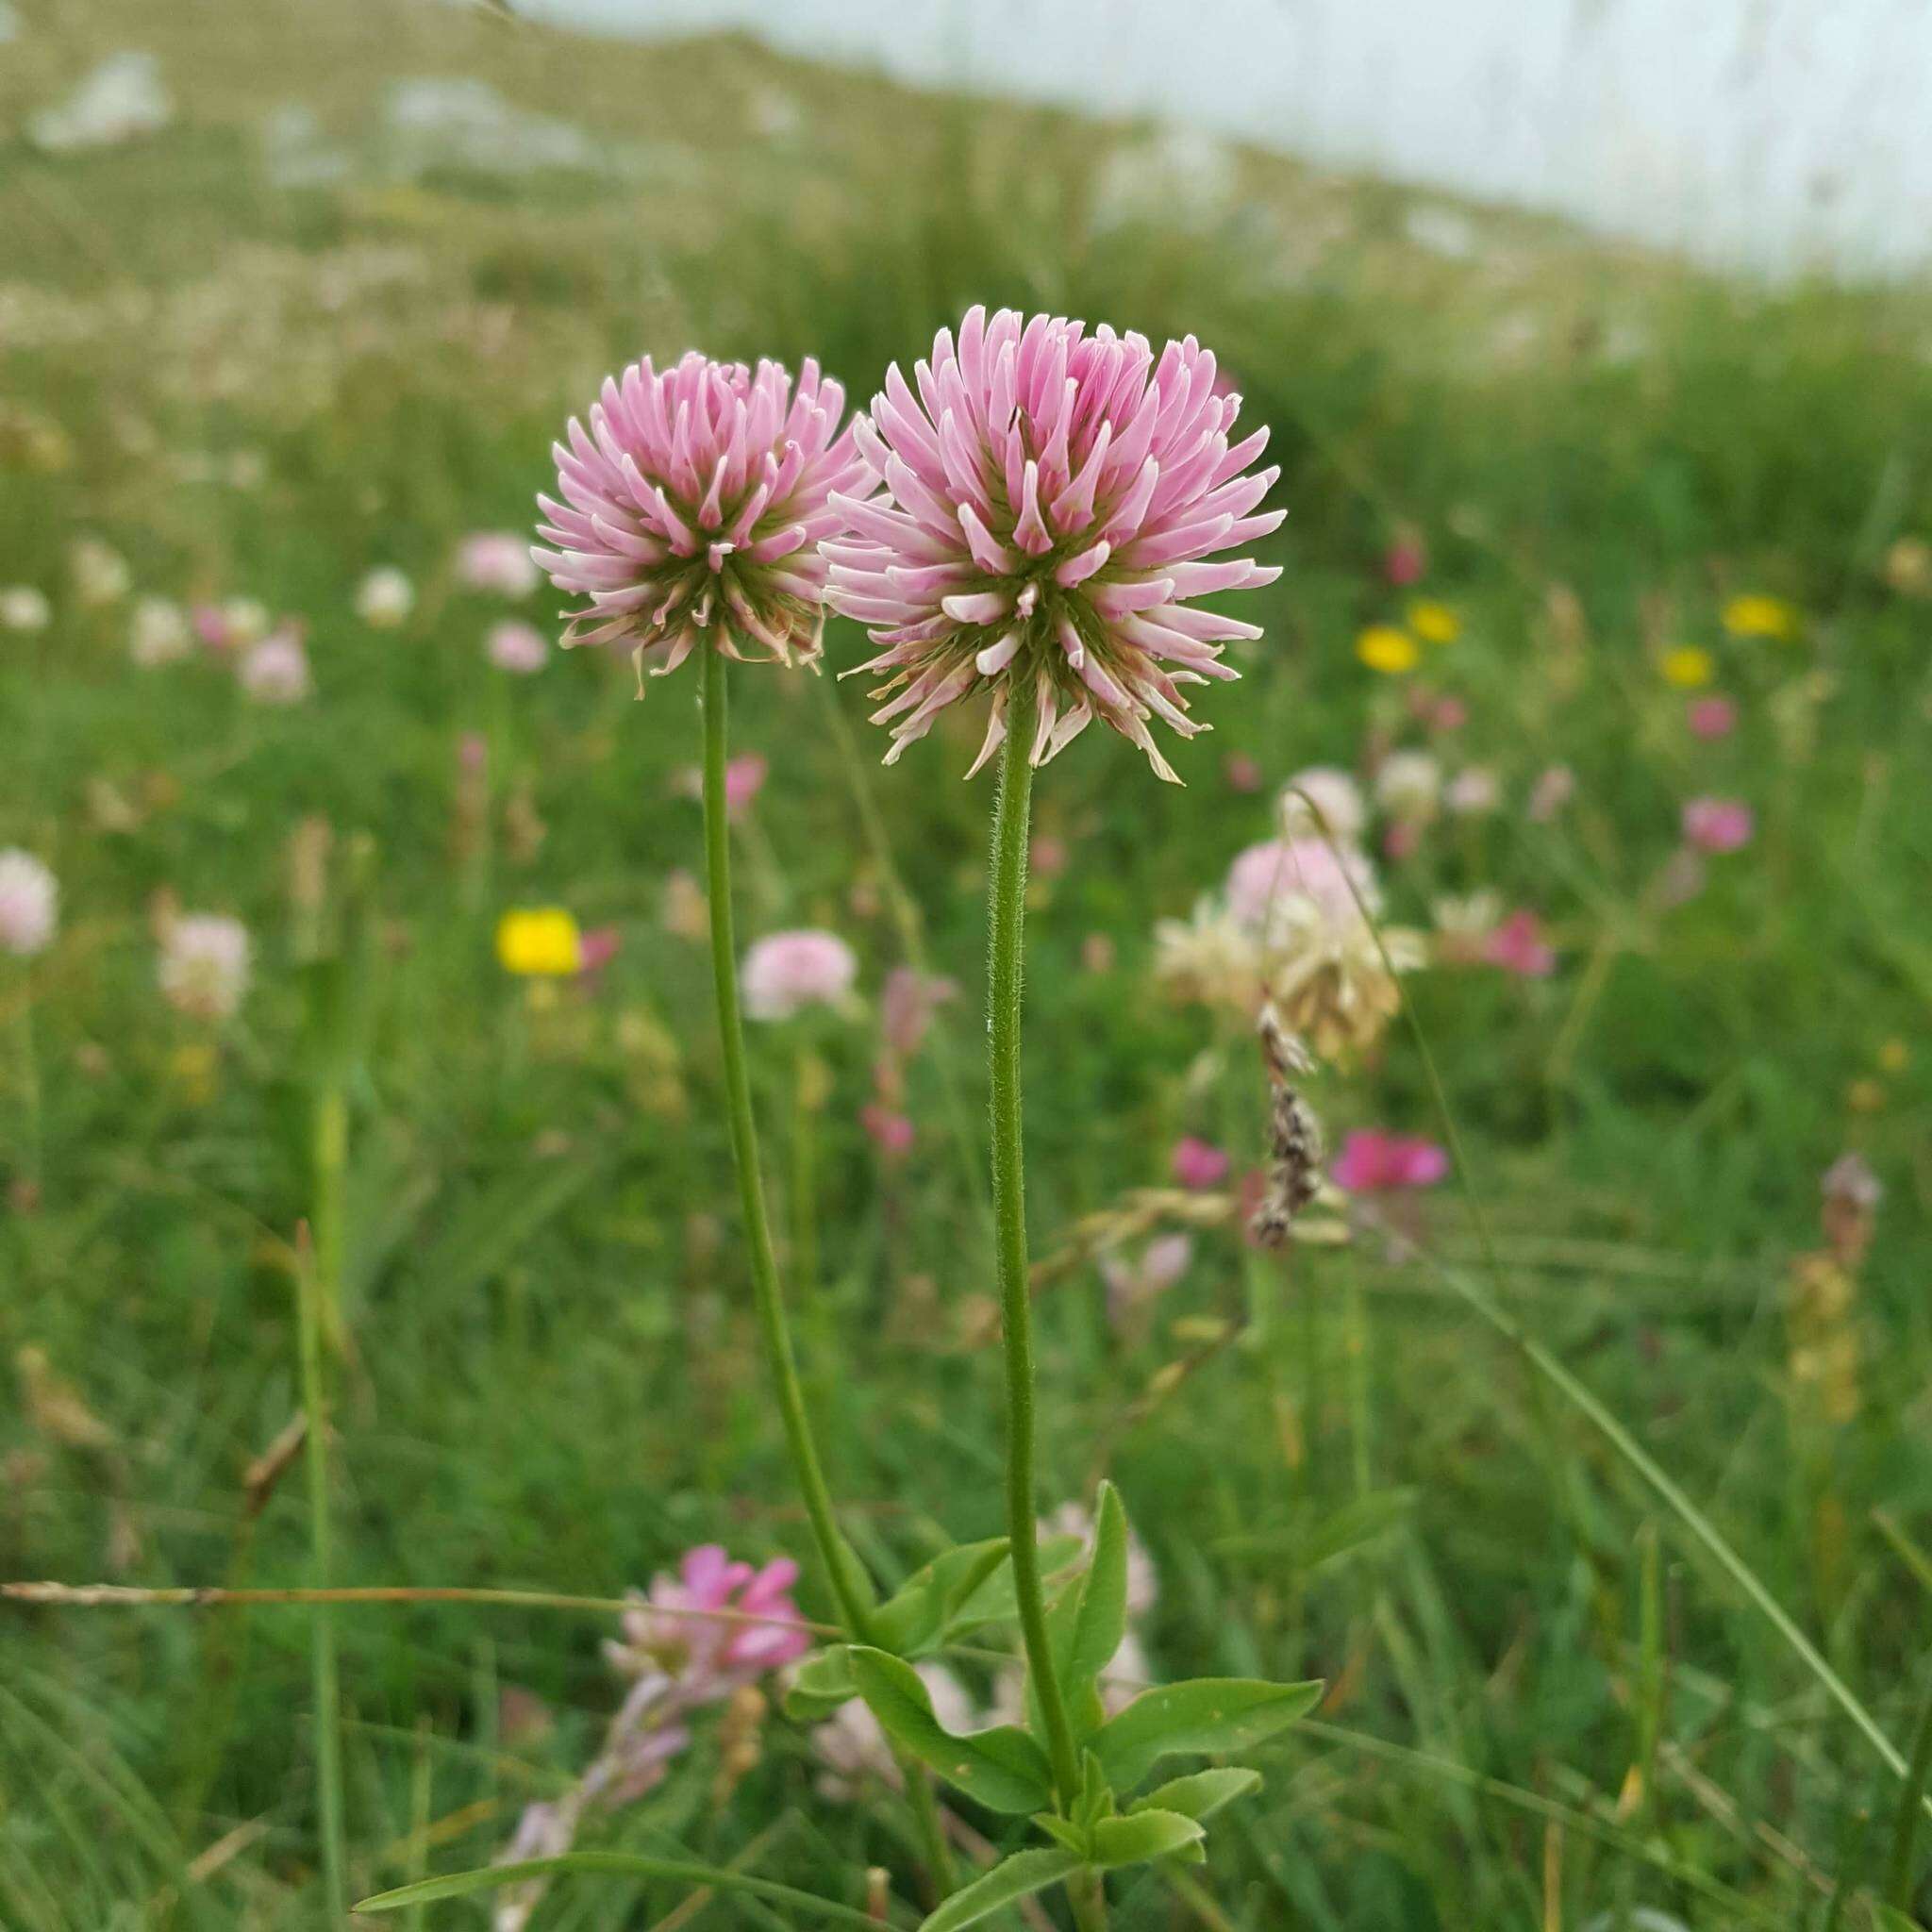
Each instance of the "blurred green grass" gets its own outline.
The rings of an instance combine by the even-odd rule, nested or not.
[[[348,1317],[341,1412],[342,1580],[497,1584],[615,1595],[701,1538],[802,1548],[735,1257],[702,958],[663,926],[667,877],[696,858],[688,680],[641,705],[623,665],[557,661],[514,691],[482,661],[496,611],[450,581],[465,531],[523,525],[546,449],[606,369],[697,340],[720,354],[809,354],[868,393],[973,299],[1193,332],[1214,344],[1276,440],[1282,581],[1256,599],[1269,633],[1184,764],[1185,792],[1144,782],[1135,753],[1085,740],[1041,784],[1042,824],[1073,861],[1039,891],[1029,1040],[1036,1239],[1164,1176],[1177,1133],[1232,1122],[1257,1148],[1261,1095],[1203,1020],[1167,1007],[1146,974],[1154,921],[1180,912],[1268,829],[1220,773],[1230,752],[1271,781],[1400,724],[1349,644],[1358,625],[1398,611],[1377,561],[1398,527],[1426,531],[1428,589],[1462,614],[1432,680],[1468,701],[1471,759],[1521,789],[1542,765],[1578,775],[1576,815],[1560,828],[1504,816],[1453,841],[1396,891],[1492,886],[1550,917],[1562,974],[1543,984],[1432,974],[1415,987],[1527,1317],[1712,1511],[1895,1736],[1907,1732],[1926,1625],[1923,1591],[1874,1529],[1875,1509],[1923,1539],[1931,1494],[1924,1213],[1932,1192],[1929,608],[1890,588],[1887,546],[1932,526],[1932,308],[1922,291],[1769,291],[1717,282],[1523,218],[1476,213],[1466,259],[1419,247],[1409,196],[1245,155],[1212,216],[1106,223],[1111,160],[1140,131],[908,94],[716,42],[588,44],[454,8],[31,9],[0,76],[9,126],[108,49],[159,55],[180,114],[142,145],[49,159],[0,146],[0,581],[44,585],[57,621],[0,653],[0,837],[46,856],[63,888],[65,929],[37,974],[41,1195],[0,1231],[0,1342],[48,1357],[112,1443],[64,1443],[25,1383],[4,1412],[0,1572],[89,1579],[292,1581],[306,1532],[293,1487],[244,1523],[242,1477],[294,1407],[290,1289],[280,1245],[309,1208],[288,842],[314,814],[372,841],[378,918],[354,1095]],[[1270,1292],[1271,1348],[1211,1352],[1148,1419],[1135,1404],[1188,1344],[1110,1336],[1089,1274],[1045,1305],[1046,1467],[1070,1494],[1108,1443],[1161,1569],[1157,1662],[1324,1675],[1343,1685],[1329,1719],[1604,1820],[1634,1754],[1639,1568],[1632,1535],[1656,1506],[1568,1419],[1555,1469],[1519,1371],[1423,1273],[1351,1256],[1308,1256]],[[0,1918],[34,1932],[107,1924],[268,1926],[314,1923],[304,1626],[297,1616],[6,1611]],[[972,1305],[988,1291],[934,1091],[920,1089],[921,1151],[882,1179],[857,1124],[869,1044],[829,1029],[836,1098],[823,1119],[821,1248],[832,1278],[824,1324],[806,1326],[834,1474],[871,1551],[888,1565],[996,1526],[997,1391]],[[1316,1927],[1583,1924],[1629,1895],[1703,1926],[1745,1922],[1676,1882],[1412,1761],[1320,1740],[1289,1745],[1245,1844],[1212,1874],[1230,1923]],[[439,1859],[474,1862],[595,1735],[609,1691],[590,1624],[445,1608],[341,1616],[353,1871],[361,1890],[408,1875],[417,1767],[426,1765]],[[1701,1564],[1670,1545],[1668,1751],[1647,1807],[1620,1814],[1653,1850],[1750,1898],[1770,1924],[1803,1924],[1886,1787],[1778,1644]],[[739,737],[774,761],[743,850],[746,931],[823,922],[846,933],[869,990],[901,955],[819,691],[740,678]],[[111,541],[140,591],[248,596],[302,618],[319,693],[287,712],[250,708],[219,667],[133,670],[125,615],[61,595],[77,531]],[[1856,1143],[1891,1195],[1859,1287],[1860,1409],[1821,1443],[1791,1423],[1785,1270],[1816,1239],[1817,1174]],[[974,1096],[985,792],[956,735],[874,780],[937,960],[969,990],[949,1026]],[[460,166],[403,176],[384,165],[380,90],[401,76],[469,75],[592,132],[613,165],[514,177]],[[260,946],[258,985],[210,1064],[159,1003],[148,901],[166,891],[245,917]],[[1647,649],[1678,636],[1715,643],[1725,594],[1766,589],[1806,614],[1803,642],[1727,647],[1740,736],[1691,749]],[[556,901],[625,946],[595,994],[536,1010],[494,965],[491,933],[506,905]],[[1636,915],[1687,791],[1732,790],[1757,805],[1757,843],[1654,928]],[[701,1773],[635,1829],[683,1833],[708,1856],[804,1803],[808,1770],[781,1724],[735,1805],[714,1812]],[[1357,1494],[1345,1285],[1367,1291],[1372,1473],[1421,1498],[1412,1515],[1318,1568]],[[1324,1103],[1341,1120],[1430,1125],[1421,1068],[1405,1043]],[[269,178],[261,122],[276,104],[311,106],[347,177],[306,190]],[[788,1829],[779,1876],[896,1856],[890,1835],[819,1810]],[[1173,1315],[1231,1314],[1241,1284],[1233,1244],[1202,1242]],[[354,586],[394,563],[422,593],[399,632],[362,625]],[[499,1736],[497,1691],[533,1690],[559,1713],[559,1738]],[[459,811],[458,741],[489,748],[488,814]],[[615,1893],[553,1900],[556,1925],[613,1923]],[[1453,1201],[1429,1202],[1430,1237],[1454,1253],[1470,1238]],[[774,1066],[765,1095],[775,1165],[791,1074]],[[1313,1389],[1298,1454],[1285,1455],[1281,1404]],[[189,1861],[240,1827],[245,1837],[204,1883]],[[1190,1924],[1153,1891],[1124,1924]],[[1257,1525],[1284,1533],[1263,1557],[1225,1541]]]

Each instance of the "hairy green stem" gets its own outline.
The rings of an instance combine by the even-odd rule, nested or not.
[[[760,1168],[739,991],[731,889],[730,847],[724,784],[728,734],[727,661],[714,646],[703,649],[703,806],[712,962],[731,1140],[750,1260],[756,1310],[793,1469],[821,1562],[828,1577],[845,1629],[856,1641],[872,1642],[874,1597],[869,1581],[840,1533],[808,1417],[778,1274]],[[924,1768],[901,1758],[900,1765],[924,1854],[934,1881],[942,1891],[951,1890],[953,1870]]]
[[[1024,907],[1032,775],[1029,756],[1036,707],[1024,677],[1008,679],[1008,733],[1000,758],[989,886],[989,1033],[992,1188],[1006,1377],[1007,1494],[1010,1555],[1024,1645],[1060,1802],[1071,1806],[1080,1790],[1077,1759],[1048,1638],[1038,1549],[1035,1458],[1035,1374],[1024,1199],[1021,1069]]]
[[[324,1327],[334,1284],[325,1284],[318,1249],[305,1237],[298,1251],[296,1278],[300,1385],[306,1424],[306,1467],[313,1589],[327,1589],[333,1565],[328,1456],[329,1412],[324,1360]],[[342,1926],[347,1915],[339,1675],[332,1608],[317,1604],[311,1617],[311,1704],[325,1896],[331,1926]],[[325,1198],[331,1168],[318,1158],[317,1222],[326,1224],[337,1215],[339,1204]],[[315,1129],[319,1156],[330,1126],[326,1092],[317,1103]]]
[[[727,1109],[757,1314],[789,1450],[814,1540],[846,1626],[862,1639],[870,1629],[870,1591],[838,1528],[809,1423],[778,1275],[760,1169],[738,985],[724,777],[727,740],[726,660],[714,646],[703,648],[702,705],[704,731],[703,800],[711,950]]]

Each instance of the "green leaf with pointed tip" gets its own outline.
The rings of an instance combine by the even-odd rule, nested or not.
[[[1081,1584],[1061,1679],[1070,1703],[1083,1696],[1117,1652],[1126,1631],[1128,1538],[1126,1516],[1117,1490],[1110,1482],[1103,1482],[1098,1495],[1093,1556]]]
[[[878,1649],[853,1645],[850,1658],[856,1686],[887,1735],[943,1778],[992,1810],[1024,1815],[1049,1807],[1053,1795],[1050,1771],[1042,1749],[1026,1732],[1006,1725],[962,1737],[950,1736],[938,1722],[926,1687],[910,1665]]]
[[[873,1626],[883,1646],[903,1657],[915,1657],[935,1645],[946,1631],[951,1621],[1008,1560],[1010,1541],[1004,1537],[948,1549],[915,1573],[899,1591],[874,1613]]]
[[[1076,1854],[1062,1850],[1037,1849],[1016,1853],[952,1895],[923,1922],[918,1932],[959,1932],[1010,1905],[1064,1879],[1080,1869],[1085,1861]]]
[[[849,1645],[834,1644],[809,1657],[798,1669],[781,1702],[786,1714],[796,1722],[811,1723],[823,1720],[858,1693],[852,1673]]]
[[[1228,1767],[1207,1770],[1165,1783],[1129,1807],[1131,1812],[1154,1809],[1172,1811],[1202,1821],[1225,1805],[1260,1789],[1263,1780],[1259,1773],[1248,1768]]]
[[[1104,1870],[1145,1862],[1159,1857],[1184,1854],[1205,1839],[1205,1829],[1198,1821],[1175,1812],[1149,1808],[1097,1823],[1091,1833],[1092,1862]]]
[[[1113,1792],[1107,1783],[1104,1771],[1097,1757],[1089,1749],[1082,1754],[1082,1788],[1074,1811],[1074,1821],[1084,1827],[1090,1826],[1100,1818],[1112,1815],[1116,1807]]]
[[[998,1565],[965,1602],[961,1603],[946,1626],[945,1636],[953,1639],[989,1624],[1015,1622],[1018,1616],[1017,1597],[1010,1564]],[[1041,1540],[1039,1552],[1041,1575],[1051,1579],[1079,1557],[1083,1542],[1078,1537],[1058,1534]]]
[[[1085,1859],[1088,1849],[1087,1833],[1079,1824],[1050,1812],[1036,1813],[1031,1823],[1065,1848]]]
[[[356,1913],[381,1913],[489,1890],[526,1880],[578,1873],[670,1881],[699,1889],[748,1894],[800,1914],[876,1930],[876,1921],[870,1914],[846,1905],[736,1871],[696,1862],[622,1853],[585,1851],[551,1857],[504,1864],[423,1880],[364,1899],[353,1907]]]
[[[1285,1685],[1257,1680],[1203,1678],[1148,1690],[1130,1702],[1097,1732],[1091,1741],[1114,1789],[1124,1791],[1140,1784],[1160,1757],[1179,1753],[1220,1754],[1248,1749],[1292,1723],[1316,1704],[1324,1687],[1318,1682]]]

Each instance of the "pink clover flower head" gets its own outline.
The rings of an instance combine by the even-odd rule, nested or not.
[[[245,997],[251,972],[252,946],[249,933],[240,921],[219,914],[192,913],[172,920],[161,939],[158,978],[162,994],[179,1010],[196,1019],[218,1021],[232,1018]]]
[[[1150,719],[1191,738],[1207,727],[1190,716],[1182,687],[1239,675],[1220,658],[1228,641],[1258,639],[1259,627],[1196,608],[1196,597],[1270,583],[1280,572],[1247,559],[1206,560],[1274,530],[1283,512],[1254,513],[1279,471],[1248,471],[1266,442],[1266,430],[1231,441],[1240,398],[1215,394],[1216,359],[1191,336],[1156,353],[1143,336],[1057,318],[974,307],[907,380],[895,364],[856,434],[888,493],[875,503],[839,498],[853,533],[825,543],[831,606],[865,625],[882,653],[857,670],[885,674],[874,720],[891,731],[891,764],[952,705],[990,691],[991,720],[974,772],[1003,743],[1014,681],[1030,680],[1036,704],[1030,762],[1043,764],[1097,717],[1141,748],[1160,778],[1179,782],[1154,744]]]
[[[727,759],[724,775],[724,798],[728,815],[738,816],[749,808],[764,785],[768,773],[768,762],[762,754],[752,752]]]
[[[585,422],[572,418],[565,441],[553,446],[562,501],[540,494],[544,547],[530,552],[558,591],[587,600],[568,620],[565,646],[622,641],[658,676],[673,672],[702,640],[732,658],[789,662],[819,655],[826,566],[817,545],[846,528],[846,504],[865,504],[874,484],[850,427],[839,429],[845,392],[808,358],[795,384],[780,364],[720,364],[692,350],[661,375],[648,358],[606,381]]]
[[[1544,936],[1541,923],[1534,911],[1522,908],[1501,922],[1484,940],[1483,957],[1488,963],[1521,977],[1546,977],[1555,972],[1557,954]]]
[[[1298,899],[1308,901],[1330,921],[1346,924],[1360,919],[1362,905],[1373,914],[1379,908],[1380,893],[1369,858],[1352,846],[1337,848],[1318,834],[1261,842],[1247,848],[1234,859],[1226,882],[1226,905],[1231,917],[1241,925],[1258,930],[1271,924],[1271,915],[1287,902]]]
[[[857,980],[858,961],[851,948],[833,933],[808,929],[775,933],[755,942],[745,954],[741,974],[745,1012],[756,1021],[788,1020],[812,1005],[838,1006],[845,1001]]]
[[[458,548],[456,564],[457,575],[466,588],[516,600],[528,596],[540,584],[540,573],[522,538],[512,531],[478,531],[466,537]]]
[[[682,1680],[691,1702],[708,1701],[797,1658],[812,1646],[791,1592],[799,1570],[791,1558],[777,1558],[760,1567],[730,1557],[723,1546],[709,1543],[688,1551],[675,1576],[660,1574],[623,1618],[624,1642],[608,1648],[613,1665],[634,1677],[660,1669]]]
[[[52,942],[58,923],[58,889],[55,874],[39,858],[18,848],[0,851],[0,951],[24,958],[40,954]]]
[[[1426,551],[1421,536],[1405,532],[1393,541],[1384,554],[1382,564],[1384,577],[1391,586],[1402,587],[1412,585],[1422,577],[1426,568]]]
[[[1731,734],[1738,723],[1738,709],[1734,700],[1720,694],[1710,694],[1691,699],[1687,708],[1687,724],[1692,735],[1701,741],[1709,741],[1720,740]]]
[[[1191,1190],[1210,1189],[1222,1183],[1229,1173],[1230,1159],[1226,1151],[1196,1136],[1186,1136],[1176,1142],[1171,1156],[1171,1170],[1177,1184]]]
[[[516,675],[531,675],[543,670],[549,656],[549,645],[542,633],[530,624],[514,619],[493,625],[486,638],[486,653],[489,660],[495,668]]]
[[[1382,1192],[1434,1186],[1447,1177],[1451,1167],[1446,1150],[1426,1139],[1395,1134],[1377,1129],[1365,1129],[1349,1132],[1331,1171],[1336,1185],[1354,1193]]]
[[[1682,810],[1682,833],[1690,846],[1708,854],[1727,854],[1748,845],[1755,832],[1755,816],[1750,807],[1741,801],[1714,797],[1700,797],[1688,802]]]

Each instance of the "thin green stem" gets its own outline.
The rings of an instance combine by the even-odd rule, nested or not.
[[[296,1275],[300,1384],[306,1422],[306,1471],[310,1534],[312,1588],[328,1589],[333,1563],[328,1454],[329,1408],[324,1363],[324,1311],[328,1295],[321,1279],[318,1252],[306,1235],[299,1244]],[[311,1615],[311,1702],[325,1895],[331,1926],[341,1926],[347,1914],[338,1660],[332,1609],[317,1604]],[[317,1199],[318,1219],[327,1220],[330,1206]],[[327,1171],[318,1162],[318,1180]]]
[[[1038,1551],[1035,1457],[1035,1374],[1024,1203],[1021,1068],[1024,907],[1032,775],[1029,757],[1034,708],[1030,685],[1020,676],[1008,680],[1008,733],[1000,758],[989,887],[989,1022],[992,1189],[1007,1395],[1007,1496],[1011,1561],[1024,1645],[1060,1802],[1071,1806],[1080,1786],[1076,1754],[1057,1675],[1047,1629]]]
[[[42,1099],[32,997],[30,988],[21,998],[17,1015],[20,1072],[22,1080],[25,1149],[22,1163],[23,1175],[31,1186],[38,1188],[42,1180]]]
[[[780,1286],[759,1162],[738,986],[724,778],[727,741],[726,661],[715,646],[703,649],[702,706],[704,731],[703,803],[712,960],[731,1140],[750,1261],[755,1306],[791,1461],[817,1548],[847,1628],[863,1640],[871,1630],[871,1589],[838,1528],[808,1419]]]
[[[704,729],[703,802],[712,962],[732,1146],[750,1257],[755,1304],[791,1461],[812,1533],[847,1633],[859,1641],[873,1641],[873,1594],[869,1581],[840,1533],[810,1425],[777,1271],[760,1167],[739,995],[724,775],[728,738],[727,662],[715,648],[706,647],[701,697]],[[927,1867],[941,1892],[952,1889],[953,1870],[926,1772],[896,1753]]]
[[[1902,1789],[1888,1868],[1886,1897],[1900,1913],[1908,1913],[1915,1887],[1915,1850],[1923,1798],[1932,1771],[1932,1694],[1928,1694],[1916,1729],[1909,1765]]]

